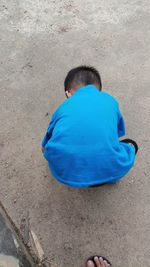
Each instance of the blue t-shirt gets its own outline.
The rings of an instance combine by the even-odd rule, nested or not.
[[[42,145],[45,149],[44,156],[48,162],[51,172],[56,179],[65,184],[76,187],[84,187],[113,181],[121,178],[130,170],[134,163],[135,157],[135,151],[133,146],[129,144],[120,142],[118,137],[125,135],[125,128],[124,121],[117,102],[112,96],[107,93],[100,91],[93,85],[88,85],[78,89],[71,97],[64,101],[62,105],[55,111],[53,115],[45,136],[42,142]]]

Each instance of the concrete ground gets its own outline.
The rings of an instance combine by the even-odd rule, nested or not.
[[[0,5],[0,119],[1,123],[0,132],[0,198],[9,214],[19,227],[21,219],[28,210],[30,211],[31,224],[35,232],[39,237],[47,256],[51,259],[52,266],[67,267],[83,267],[86,258],[94,254],[106,255],[112,262],[114,267],[150,267],[150,234],[149,230],[150,222],[150,181],[149,177],[150,167],[149,159],[150,131],[150,92],[149,88],[150,50],[150,0],[100,0],[91,1],[87,0],[27,0],[23,1],[11,0],[1,0]],[[65,75],[69,69],[80,64],[91,64],[98,68],[102,77],[104,90],[112,94],[119,100],[121,109],[125,118],[127,129],[127,137],[133,138],[138,142],[140,149],[134,168],[125,178],[116,185],[87,189],[73,189],[58,183],[49,172],[46,161],[42,157],[40,149],[40,143],[52,113],[59,104],[64,100],[63,83]]]
[[[0,266],[3,267],[35,267],[35,265],[28,254],[26,249],[21,240],[17,234],[14,228],[2,207],[0,206]]]

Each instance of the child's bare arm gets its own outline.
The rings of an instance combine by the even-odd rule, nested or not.
[[[41,147],[41,150],[43,154],[45,149],[44,147]]]

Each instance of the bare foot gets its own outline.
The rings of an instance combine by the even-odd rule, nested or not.
[[[87,266],[85,267],[95,267],[94,263],[95,261],[96,267],[109,267],[112,265],[108,264],[108,263],[105,259],[104,261],[102,257],[98,258],[99,257],[94,257],[94,262],[90,260],[87,262]]]

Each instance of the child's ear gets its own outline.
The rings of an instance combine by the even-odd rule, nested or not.
[[[73,95],[68,91],[66,91],[66,94],[67,98],[71,97]]]

